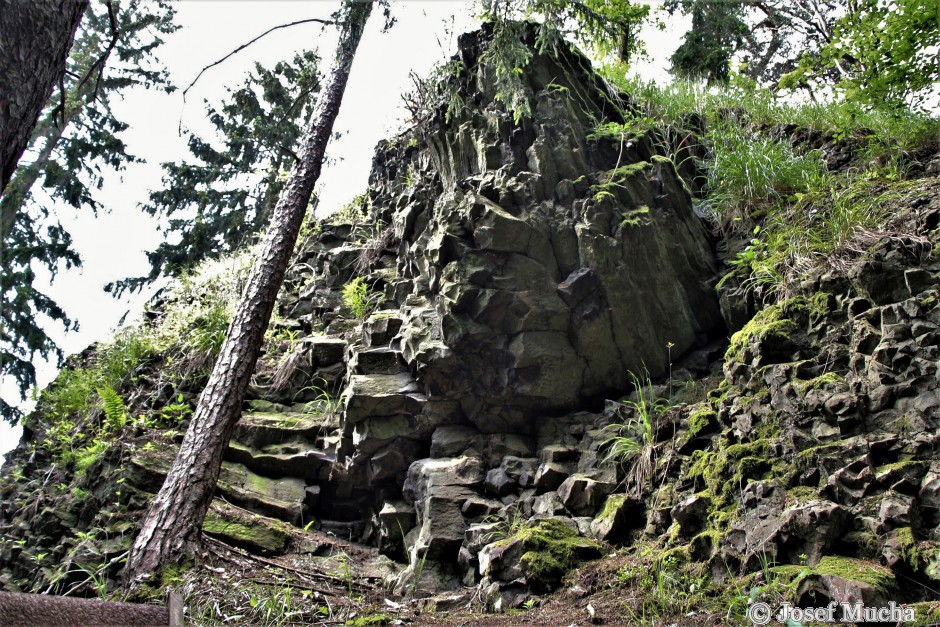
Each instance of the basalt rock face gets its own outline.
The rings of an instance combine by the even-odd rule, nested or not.
[[[903,598],[920,601],[936,586],[940,515],[938,353],[940,342],[940,266],[935,239],[940,220],[938,179],[898,182],[896,217],[864,254],[844,253],[840,268],[810,268],[784,299],[737,298],[725,285],[723,309],[735,330],[729,346],[714,287],[716,260],[684,186],[669,161],[657,156],[653,136],[606,139],[594,131],[606,122],[623,122],[624,95],[611,94],[575,51],[534,55],[522,79],[533,116],[517,121],[496,102],[491,71],[478,61],[490,35],[484,30],[460,40],[461,75],[449,79],[464,105],[455,112],[433,107],[418,127],[377,147],[367,195],[371,213],[365,224],[324,226],[301,242],[278,303],[283,340],[267,347],[226,455],[219,495],[205,523],[206,534],[267,556],[289,551],[289,536],[307,525],[376,547],[402,565],[391,586],[402,593],[476,586],[491,609],[507,609],[557,585],[564,570],[613,546],[641,543],[669,564],[695,567],[695,582],[708,572],[718,582],[756,572],[769,562],[807,572],[798,589],[814,598],[896,598],[895,575],[924,584]],[[56,465],[43,443],[43,416],[31,417],[31,430],[0,479],[0,534],[16,540],[0,545],[0,587],[22,591],[79,585],[82,564],[107,563],[114,578],[139,516],[170,466],[183,427],[126,427],[115,444],[82,473]],[[195,402],[199,389],[158,390],[160,362],[142,365],[122,394],[135,414]],[[629,467],[607,460],[607,442],[621,434],[640,440],[651,479],[627,482]],[[367,281],[372,311],[359,320],[343,302],[342,287],[358,276]],[[626,400],[628,373],[645,369],[654,381]],[[637,420],[652,410],[656,426],[643,436],[620,428]],[[651,401],[669,396],[674,407],[659,414]]]
[[[414,281],[413,297],[423,298],[423,307],[406,306],[401,348],[404,358],[432,396],[458,402],[461,415],[483,431],[531,431],[532,421],[587,405],[627,386],[626,373],[647,368],[654,377],[664,374],[669,342],[677,354],[687,351],[722,324],[711,283],[715,275],[713,256],[704,229],[692,211],[690,199],[671,164],[653,154],[648,140],[625,142],[587,139],[600,122],[622,121],[612,98],[579,54],[566,50],[557,57],[535,54],[522,79],[533,116],[518,123],[495,100],[492,70],[478,64],[486,32],[465,35],[459,47],[464,73],[450,82],[468,105],[447,123],[439,112],[425,123],[426,146],[397,153],[386,145],[372,176],[374,201],[379,218],[390,220],[401,243],[398,258],[400,276]],[[412,173],[433,172],[436,185],[399,188],[406,167]]]
[[[558,517],[578,533],[591,534],[591,520],[623,477],[599,453],[617,409],[602,410],[604,399],[628,389],[627,373],[647,370],[654,378],[666,373],[668,358],[701,348],[725,331],[715,292],[716,261],[707,234],[671,161],[655,154],[651,137],[605,139],[591,134],[602,123],[623,121],[621,95],[610,93],[580,54],[565,49],[556,56],[534,54],[522,78],[532,117],[517,121],[497,102],[490,68],[479,62],[490,34],[485,30],[462,37],[459,56],[463,70],[448,83],[466,106],[450,112],[433,108],[417,128],[378,148],[370,178],[369,198],[375,223],[390,225],[377,240],[397,243],[397,252],[374,260],[368,280],[384,297],[379,310],[350,344],[338,461],[344,472],[327,488],[333,508],[374,512],[364,528],[386,552],[416,565],[399,578],[395,589],[444,588],[490,576],[476,555],[493,535],[478,528],[491,518]],[[641,526],[633,506],[629,522],[617,511],[598,527],[610,538]],[[485,580],[497,596],[504,583]]]
[[[459,55],[464,71],[449,82],[464,105],[450,117],[434,103],[418,127],[378,147],[367,193],[371,214],[365,225],[327,227],[309,234],[299,247],[279,301],[280,323],[292,340],[268,348],[256,372],[243,415],[227,451],[219,496],[247,510],[237,522],[218,522],[229,510],[217,503],[205,530],[267,554],[285,550],[283,543],[266,541],[284,523],[307,524],[379,546],[384,553],[423,567],[400,576],[397,588],[441,588],[490,576],[477,555],[494,537],[479,527],[494,517],[556,519],[518,547],[552,543],[544,557],[570,565],[574,555],[597,554],[597,547],[578,534],[620,539],[643,526],[643,503],[616,499],[592,532],[592,519],[623,477],[599,452],[611,421],[624,417],[604,399],[628,390],[628,371],[664,375],[669,359],[700,348],[725,332],[715,292],[716,264],[707,233],[692,210],[690,196],[670,161],[656,154],[652,137],[590,139],[595,128],[607,122],[623,122],[624,96],[610,92],[579,53],[563,48],[555,55],[535,53],[521,78],[532,115],[516,121],[496,100],[492,70],[479,61],[491,35],[486,29],[461,38]],[[120,467],[109,453],[100,463],[109,471],[81,476],[82,499],[55,497],[47,516],[61,528],[78,519],[83,530],[104,526],[104,500],[122,512],[121,544],[104,553],[127,547],[131,522],[161,483],[180,439],[177,431],[124,438]],[[82,556],[58,529],[26,533],[32,552],[11,546],[0,551],[0,582],[23,591],[45,586],[50,574],[27,575],[38,554],[69,567]],[[29,474],[42,467],[43,447],[24,443],[13,462],[29,472],[3,488],[31,499]],[[342,287],[358,275],[368,282],[374,311],[358,321],[342,300]],[[197,388],[180,397],[137,388],[121,392],[145,409],[196,399]],[[3,533],[26,529],[11,503],[0,511]],[[225,535],[222,531],[245,527],[248,514],[256,516],[258,532]],[[493,594],[525,599],[497,580],[486,582]],[[159,364],[142,369],[138,381],[159,380]],[[516,572],[507,554],[494,561]]]

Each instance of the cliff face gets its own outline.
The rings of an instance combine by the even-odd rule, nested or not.
[[[649,137],[629,143],[587,139],[598,124],[623,121],[622,112],[579,54],[567,52],[557,58],[537,54],[525,72],[523,89],[532,106],[533,117],[518,125],[495,101],[491,75],[477,64],[480,33],[462,38],[460,55],[465,71],[449,85],[471,103],[446,123],[439,112],[424,124],[426,144],[412,150],[382,155],[373,174],[373,206],[380,219],[390,221],[401,244],[397,261],[398,281],[409,281],[412,298],[423,299],[420,306],[402,300],[398,307],[406,319],[401,339],[402,355],[434,400],[454,401],[464,418],[483,431],[532,432],[533,420],[582,407],[597,407],[605,395],[627,389],[627,373],[647,369],[654,378],[666,373],[668,343],[678,355],[703,342],[722,325],[714,292],[715,264],[709,242],[670,160],[654,153]],[[432,175],[439,183],[430,188],[408,184],[410,178]]]
[[[533,116],[517,123],[496,101],[491,69],[479,62],[489,34],[486,30],[462,37],[458,57],[463,71],[444,81],[463,104],[455,113],[431,101],[419,126],[377,147],[367,198],[369,217],[361,223],[318,227],[300,245],[281,297],[280,311],[227,457],[205,533],[264,556],[294,552],[316,529],[370,545],[401,563],[389,584],[400,593],[480,586],[491,609],[519,606],[530,593],[551,590],[570,566],[601,554],[605,543],[653,547],[673,568],[691,568],[719,587],[774,562],[809,568],[798,578],[799,594],[840,601],[854,594],[871,602],[893,598],[895,574],[925,584],[904,599],[929,598],[940,504],[935,432],[940,416],[937,361],[940,339],[940,265],[931,239],[940,218],[936,177],[904,183],[881,241],[841,259],[839,268],[811,267],[789,297],[762,308],[729,342],[714,286],[719,263],[675,163],[689,164],[685,153],[668,151],[656,130],[612,137],[594,131],[608,122],[623,123],[632,106],[625,95],[612,92],[576,51],[534,55],[522,80]],[[82,416],[53,415],[49,396],[29,422],[24,441],[4,468],[0,530],[9,541],[0,549],[0,586],[15,590],[86,590],[89,562],[104,579],[117,575],[138,513],[163,481],[202,381],[198,368],[179,370],[180,354],[142,357],[119,382],[125,418],[113,402]],[[748,311],[741,291],[722,303],[731,327]],[[155,334],[176,319],[172,300],[149,316]],[[109,360],[101,348],[75,365],[74,373]],[[76,457],[61,454],[63,433],[81,445]],[[833,556],[849,557],[858,577],[836,567]],[[97,453],[85,435],[94,428],[104,443]],[[636,457],[609,455],[634,441]],[[77,375],[65,374],[56,385],[63,390]],[[353,295],[360,277],[368,291]]]

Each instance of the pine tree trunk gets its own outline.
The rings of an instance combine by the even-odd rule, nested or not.
[[[6,187],[29,140],[34,126],[54,87],[63,78],[68,54],[75,32],[88,4],[88,0],[0,0],[0,192]]]
[[[341,11],[340,36],[335,63],[325,89],[321,93],[314,116],[303,138],[300,152],[279,199],[261,251],[255,262],[247,285],[208,383],[203,392],[176,459],[160,491],[148,509],[128,559],[124,574],[125,585],[132,587],[145,580],[163,565],[177,563],[198,550],[202,524],[215,490],[223,455],[242,410],[242,403],[289,260],[315,184],[320,174],[325,151],[342,99],[351,67],[365,24],[372,9],[372,2],[345,0]]]

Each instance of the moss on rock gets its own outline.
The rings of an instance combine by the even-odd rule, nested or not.
[[[809,380],[795,379],[794,383],[800,393],[804,395],[811,391],[822,389],[827,387],[845,383],[845,378],[837,373],[832,372],[828,372]]]
[[[207,514],[203,524],[203,531],[208,534],[217,537],[234,545],[264,554],[276,554],[281,553],[286,549],[290,539],[290,533],[286,524],[268,518],[246,514],[238,515],[232,510],[212,509]]]
[[[798,330],[797,324],[787,316],[787,308],[782,304],[767,307],[758,312],[742,329],[732,335],[730,344],[725,355],[725,362],[747,362],[745,352],[753,340],[764,342],[770,340],[788,341]]]
[[[849,580],[858,581],[869,585],[887,598],[891,598],[891,593],[896,590],[896,581],[891,570],[875,562],[842,556],[829,555],[822,558],[818,564],[810,569],[810,574],[834,576]]]
[[[581,561],[601,557],[602,549],[600,544],[580,536],[571,528],[559,520],[547,519],[522,528],[511,538],[503,542],[518,540],[522,547],[521,563],[528,582],[536,590],[548,590],[554,588],[568,571]]]

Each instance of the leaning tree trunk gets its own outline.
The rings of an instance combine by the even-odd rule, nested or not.
[[[335,65],[317,104],[316,111],[303,138],[300,152],[276,206],[262,249],[257,258],[209,381],[201,396],[177,457],[160,491],[149,507],[129,556],[124,573],[125,585],[131,587],[145,580],[163,565],[176,563],[198,551],[202,524],[215,490],[223,455],[241,413],[243,400],[286,269],[315,184],[320,174],[325,150],[339,109],[358,44],[372,7],[372,1],[345,0],[341,9],[340,34]]]
[[[59,83],[64,75],[68,53],[76,30],[88,4],[88,0],[0,0],[0,193],[6,187],[29,140],[34,126],[55,85]]]

